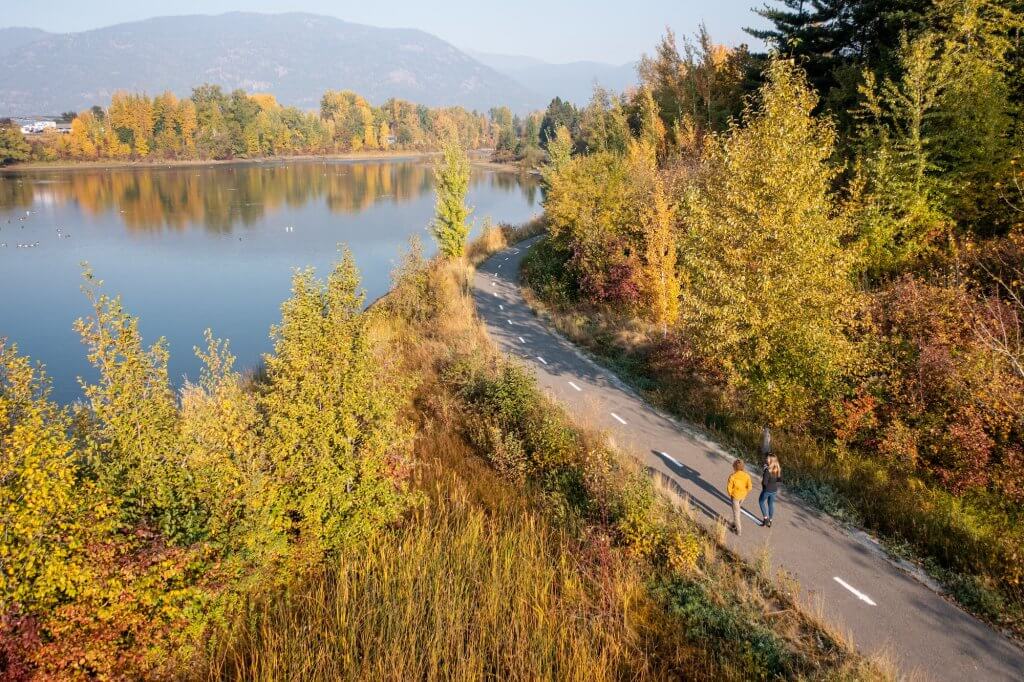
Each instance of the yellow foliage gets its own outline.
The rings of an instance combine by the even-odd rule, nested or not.
[[[49,386],[48,379],[12,346],[5,346],[0,340],[0,526],[4,529],[0,536],[0,612],[26,612],[52,608],[65,598],[74,596],[91,578],[91,565],[84,553],[90,538],[98,537],[105,525],[105,497],[91,482],[79,479],[73,441],[69,440],[70,420],[66,410],[57,407],[48,400]]]
[[[258,104],[263,111],[277,110],[281,108],[281,106],[274,95],[269,93],[254,93],[248,96]]]
[[[733,385],[748,390],[756,412],[776,422],[800,423],[812,401],[830,394],[851,359],[853,350],[844,333],[853,316],[856,299],[851,276],[851,256],[840,244],[850,229],[831,190],[837,170],[831,163],[835,134],[831,123],[812,114],[818,100],[797,68],[783,61],[774,61],[768,69],[768,83],[762,88],[760,108],[747,107],[743,126],[734,123],[726,134],[710,136],[697,182],[685,195],[682,258],[684,317],[687,331],[703,355],[718,362]]]

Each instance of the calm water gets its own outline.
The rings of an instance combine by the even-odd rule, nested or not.
[[[305,161],[269,164],[126,170],[87,170],[0,174],[0,245],[0,312],[0,335],[18,344],[20,352],[44,363],[53,380],[55,397],[66,403],[80,396],[76,376],[94,377],[71,323],[89,312],[81,291],[81,261],[88,262],[108,293],[121,295],[127,310],[138,317],[147,344],[166,336],[171,352],[170,374],[176,383],[197,375],[198,363],[192,351],[207,327],[230,341],[239,367],[252,367],[270,347],[269,326],[279,320],[279,304],[287,297],[293,268],[312,266],[324,277],[336,260],[338,243],[349,245],[360,268],[369,302],[389,289],[390,274],[410,236],[418,233],[431,251],[434,243],[425,229],[433,213],[433,180],[429,164],[421,161],[344,162]],[[469,199],[477,225],[486,216],[498,222],[521,223],[540,211],[537,183],[515,175],[474,169]]]

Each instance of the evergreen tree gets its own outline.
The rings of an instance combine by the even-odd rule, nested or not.
[[[542,146],[546,149],[548,142],[553,139],[560,126],[565,126],[575,138],[579,132],[580,116],[579,112],[573,104],[556,97],[550,103],[541,121],[539,133]]]
[[[469,229],[467,221],[470,211],[465,202],[468,191],[470,175],[470,167],[468,158],[464,150],[455,139],[451,139],[444,144],[441,156],[435,166],[434,173],[436,185],[436,204],[435,217],[432,228],[440,250],[447,258],[460,258],[464,255]]]

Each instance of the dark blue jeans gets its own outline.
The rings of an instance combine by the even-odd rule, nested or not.
[[[777,492],[770,492],[766,490],[762,490],[758,500],[760,509],[763,517],[771,519],[774,514],[774,502]]]

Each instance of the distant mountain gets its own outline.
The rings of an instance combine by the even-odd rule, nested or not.
[[[588,61],[582,61],[560,64],[551,64],[529,57],[483,53],[470,51],[471,55],[484,64],[512,78],[529,90],[539,95],[545,104],[556,96],[582,106],[590,100],[595,83],[615,92],[621,92],[637,84],[636,63],[617,65]]]
[[[23,27],[12,27],[8,28],[0,28],[0,55],[10,53],[27,44],[34,42],[52,34],[40,29]]]
[[[509,55],[489,53],[466,49],[465,52],[482,63],[500,72],[506,73],[510,71],[515,71],[526,68],[549,65],[546,61],[532,57],[517,55]]]
[[[198,15],[157,18],[78,33],[33,35],[10,33],[19,43],[17,49],[0,51],[0,115],[56,113],[106,103],[116,90],[143,91],[153,94],[169,90],[186,97],[194,86],[205,83],[275,94],[282,103],[309,109],[317,107],[323,91],[330,89],[352,89],[376,104],[394,96],[430,106],[460,105],[481,111],[501,103],[521,112],[538,106],[538,97],[509,76],[483,64],[433,35],[418,30],[373,28],[328,17],[298,13],[277,14],[231,13],[215,16]]]

